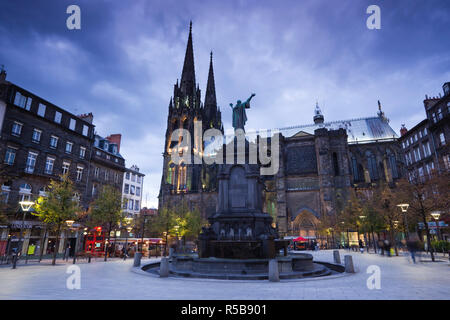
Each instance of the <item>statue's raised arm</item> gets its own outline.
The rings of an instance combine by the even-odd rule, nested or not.
[[[247,99],[245,103],[244,103],[246,108],[250,108],[250,104],[249,106],[250,101],[255,95],[253,92],[250,97]]]

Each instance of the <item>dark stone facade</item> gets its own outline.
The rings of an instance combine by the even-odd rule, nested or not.
[[[398,143],[398,138],[381,109],[382,104],[378,103],[379,109],[378,116],[344,121],[324,122],[324,118],[317,104],[313,118],[315,124],[288,128],[278,130],[280,137],[279,169],[276,175],[263,177],[265,186],[262,195],[264,212],[269,212],[276,222],[280,236],[293,234],[305,236],[315,236],[315,225],[326,215],[333,219],[337,219],[337,212],[344,206],[350,188],[371,188],[373,183],[383,180],[391,183],[403,176],[404,161],[402,151]],[[201,210],[204,217],[213,217],[219,209],[220,200],[217,194],[219,174],[217,165],[172,163],[170,159],[172,153],[181,151],[175,148],[179,141],[170,142],[170,135],[175,129],[182,128],[188,129],[191,134],[191,145],[194,146],[194,120],[202,120],[202,129],[215,128],[223,132],[220,116],[216,101],[211,59],[205,106],[201,104],[199,90],[195,86],[195,74],[193,61],[192,36],[190,31],[183,70],[181,85],[176,84],[174,90],[174,99],[170,100],[165,144],[163,156],[164,160],[159,201],[159,207],[176,205],[185,202],[191,208],[196,207]],[[191,153],[192,159],[203,146],[197,144]],[[236,194],[236,202],[241,195]]]
[[[121,191],[125,167],[123,158],[119,153],[99,147],[96,143],[92,114],[80,116],[74,115],[59,107],[8,81],[3,77],[0,83],[0,118],[1,128],[0,155],[2,170],[2,200],[11,206],[12,210],[19,210],[18,202],[22,200],[34,200],[44,194],[51,179],[56,179],[67,170],[71,179],[74,183],[82,207],[87,209],[95,194],[91,191],[94,183],[100,186],[104,184],[113,184]],[[95,168],[99,168],[99,177],[95,177]]]

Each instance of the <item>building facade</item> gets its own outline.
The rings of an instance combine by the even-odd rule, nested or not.
[[[87,185],[87,189],[89,193],[89,197],[92,199],[96,197],[104,185],[109,185],[113,186],[118,190],[122,191],[123,178],[125,170],[125,160],[119,152],[118,144],[98,135],[95,135],[91,158],[91,165],[89,173],[89,180]]]
[[[103,184],[114,185],[118,190],[122,190],[123,176],[125,169],[125,159],[119,154],[120,135],[113,135],[109,137],[113,142],[96,135],[92,113],[77,116],[22,88],[6,80],[6,71],[0,70],[0,140],[1,200],[2,210],[8,212],[10,221],[0,229],[0,255],[4,254],[7,247],[11,253],[12,245],[16,245],[25,253],[26,248],[39,248],[45,232],[42,223],[33,215],[24,213],[19,205],[20,201],[34,201],[40,196],[45,196],[50,182],[67,173],[74,183],[75,191],[74,198],[78,199],[82,208],[86,211]],[[56,235],[50,234],[43,244],[43,254],[49,253],[55,249]],[[61,236],[71,242],[74,248],[75,234],[65,233]],[[58,252],[62,252],[64,241],[59,242]],[[22,247],[14,240],[24,239]],[[23,228],[24,235],[19,234]]]
[[[264,177],[265,189],[263,193],[264,203],[264,210],[274,217],[281,235],[299,235],[314,238],[318,223],[327,215],[335,218],[339,208],[343,206],[350,188],[370,188],[373,184],[384,180],[390,183],[402,177],[403,167],[403,157],[397,135],[389,125],[389,121],[382,110],[378,101],[378,116],[340,121],[326,122],[318,104],[313,113],[313,124],[274,129],[280,134],[279,170],[276,175]],[[213,128],[223,133],[220,111],[217,107],[215,92],[213,67],[211,57],[207,88],[204,106],[200,100],[200,91],[195,86],[192,39],[192,27],[191,25],[180,85],[176,84],[174,90],[174,99],[170,100],[165,143],[163,157],[163,169],[159,199],[159,208],[178,204],[184,201],[190,207],[197,207],[206,218],[216,213],[218,180],[217,173],[217,165],[196,164],[174,163],[170,156],[174,153],[192,152],[192,160],[197,155],[201,155],[206,146],[193,140],[194,134],[194,120],[201,121],[203,130]],[[192,148],[182,143],[186,137],[171,136],[174,130],[180,128],[189,129]]]
[[[133,217],[140,213],[142,205],[142,201],[144,174],[140,172],[139,173],[139,169],[135,164],[129,168],[126,168],[125,175],[123,182],[122,194],[123,202],[123,212],[129,217]]]
[[[450,82],[446,82],[443,86],[444,95],[437,97],[427,97],[423,100],[426,118],[409,130],[402,125],[401,132],[401,136],[399,140],[404,154],[404,160],[408,177],[410,179],[417,177],[423,177],[430,174],[432,170],[450,170],[450,152],[449,148],[450,136],[450,130],[449,126],[450,118]]]
[[[26,223],[22,223],[23,213],[19,205],[19,201],[34,201],[40,196],[45,196],[51,179],[56,179],[59,175],[67,173],[74,183],[76,191],[74,197],[78,198],[82,207],[86,209],[91,199],[86,188],[88,181],[90,161],[90,156],[94,139],[94,125],[79,117],[6,80],[6,73],[3,69],[0,84],[0,123],[1,127],[0,154],[2,173],[2,203],[11,216],[9,235],[13,238],[20,238],[20,229],[25,229],[25,240],[23,248],[37,246],[43,232],[41,224],[36,218],[30,214],[26,217]],[[8,238],[7,230],[3,228],[2,237],[3,241]],[[44,244],[46,249],[55,239],[50,237],[49,242]]]

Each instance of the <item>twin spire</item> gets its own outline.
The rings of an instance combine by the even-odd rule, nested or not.
[[[186,95],[193,95],[195,92],[195,78],[194,55],[193,51],[192,30],[192,20],[190,24],[189,36],[186,50],[184,63],[182,73],[180,87],[181,91]]]
[[[183,68],[181,78],[180,87],[180,91],[186,96],[195,96],[196,92],[197,92],[195,75],[194,52],[193,48],[192,25],[192,21],[190,21],[189,34],[186,50]],[[212,109],[212,113],[216,112],[217,108],[215,85],[213,68],[212,55],[212,51],[210,54],[210,61],[209,72],[208,76],[207,85],[204,103],[206,109]]]

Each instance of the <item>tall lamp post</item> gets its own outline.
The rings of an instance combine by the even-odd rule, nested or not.
[[[77,263],[76,262],[76,257],[78,246],[78,227],[74,228],[73,229],[74,220],[67,220],[65,221],[69,229],[71,229],[75,231],[76,233],[76,237],[74,250],[73,259],[73,264]]]
[[[148,215],[144,213],[143,216],[142,234],[141,237],[141,248],[140,252],[143,254],[144,237],[145,229],[145,225],[147,221],[147,217]]]
[[[434,211],[430,213],[432,214],[431,215],[434,219],[436,223],[436,227],[437,237],[438,240],[442,240],[440,238],[439,221],[440,215],[441,215],[440,211]]]
[[[406,214],[410,204],[404,203],[396,205],[400,208],[403,214],[403,220],[405,232],[405,236],[406,240],[409,240],[409,231]]]
[[[31,208],[34,204],[34,202],[30,201],[20,201],[19,203],[23,212],[22,227],[21,225],[19,243],[20,243],[24,240],[22,239],[23,233],[24,223],[26,214]],[[13,264],[12,269],[16,269],[16,265],[18,257],[19,252],[18,249],[13,257]],[[22,249],[20,250],[23,250],[23,242],[22,245]]]

